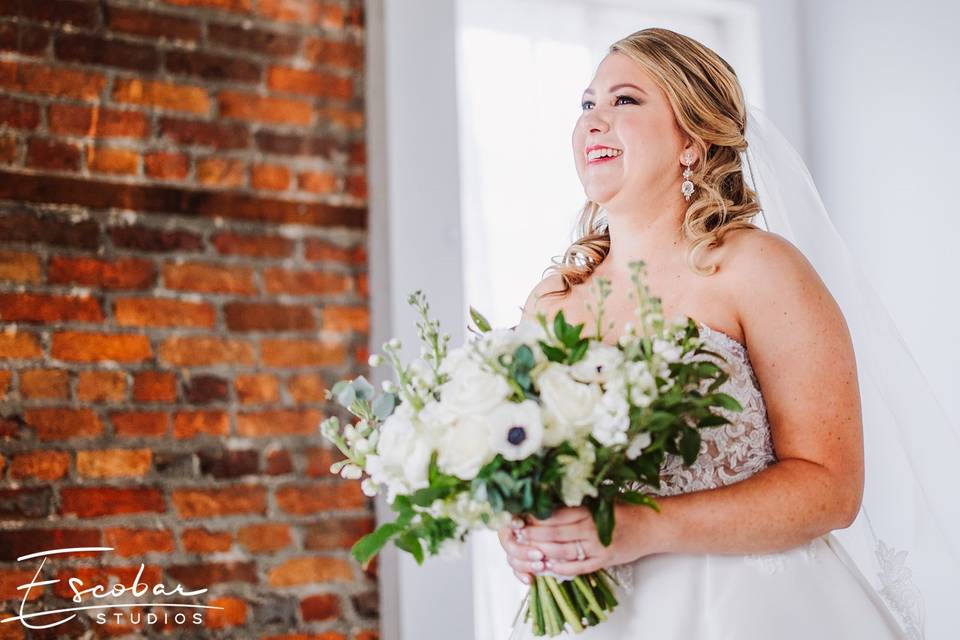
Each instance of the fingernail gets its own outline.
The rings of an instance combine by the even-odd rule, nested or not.
[[[535,571],[542,571],[544,568],[544,563],[541,561],[537,561],[532,564],[532,566]]]
[[[529,584],[530,584],[530,578],[525,574],[521,576],[521,579],[524,583]]]
[[[552,567],[554,566],[552,561],[551,560],[547,560],[545,564],[546,567],[550,569],[554,568]]]
[[[518,517],[514,517],[511,521],[511,526],[515,529],[524,528],[525,524],[524,520]]]
[[[536,549],[528,550],[528,557],[532,560],[542,560],[544,556],[542,552]]]

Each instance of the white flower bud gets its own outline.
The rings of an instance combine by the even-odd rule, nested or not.
[[[368,358],[368,364],[372,367],[376,367],[380,366],[383,362],[383,357],[379,354],[371,354]]]
[[[342,469],[340,474],[343,478],[348,479],[360,479],[362,476],[362,469],[358,466],[354,464],[346,464]]]
[[[369,497],[373,497],[377,495],[379,487],[371,478],[365,478],[361,483],[361,489],[364,494]]]

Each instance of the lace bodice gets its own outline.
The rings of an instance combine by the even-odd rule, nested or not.
[[[730,377],[718,389],[732,396],[742,405],[743,410],[739,412],[720,409],[714,409],[731,420],[731,424],[701,429],[701,446],[699,455],[693,465],[685,467],[680,456],[668,453],[661,474],[661,487],[657,489],[643,484],[641,491],[656,496],[670,495],[724,486],[744,479],[763,469],[777,460],[773,448],[764,400],[747,353],[746,347],[726,334],[698,322],[700,334],[707,348],[724,356],[726,363],[717,362],[728,371]],[[714,356],[701,356],[715,361]]]

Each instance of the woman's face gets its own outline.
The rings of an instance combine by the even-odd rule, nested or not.
[[[683,168],[680,162],[686,140],[676,121],[666,96],[642,67],[624,54],[614,52],[606,56],[599,66],[590,85],[583,95],[582,113],[575,126],[572,139],[576,168],[587,197],[610,211],[630,211],[634,203],[659,201],[672,188],[680,198],[679,184]],[[612,148],[614,156],[594,158],[592,153],[597,146]]]

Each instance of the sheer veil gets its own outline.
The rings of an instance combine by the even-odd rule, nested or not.
[[[808,258],[841,307],[851,334],[857,361],[863,421],[865,464],[865,490],[860,512],[851,527],[833,532],[864,577],[873,585],[899,620],[910,638],[935,640],[956,637],[958,627],[954,599],[960,595],[960,466],[960,429],[951,423],[872,286],[832,224],[804,161],[759,107],[749,105],[746,132],[748,148],[743,154],[746,178],[759,195],[762,225],[792,242]]]

